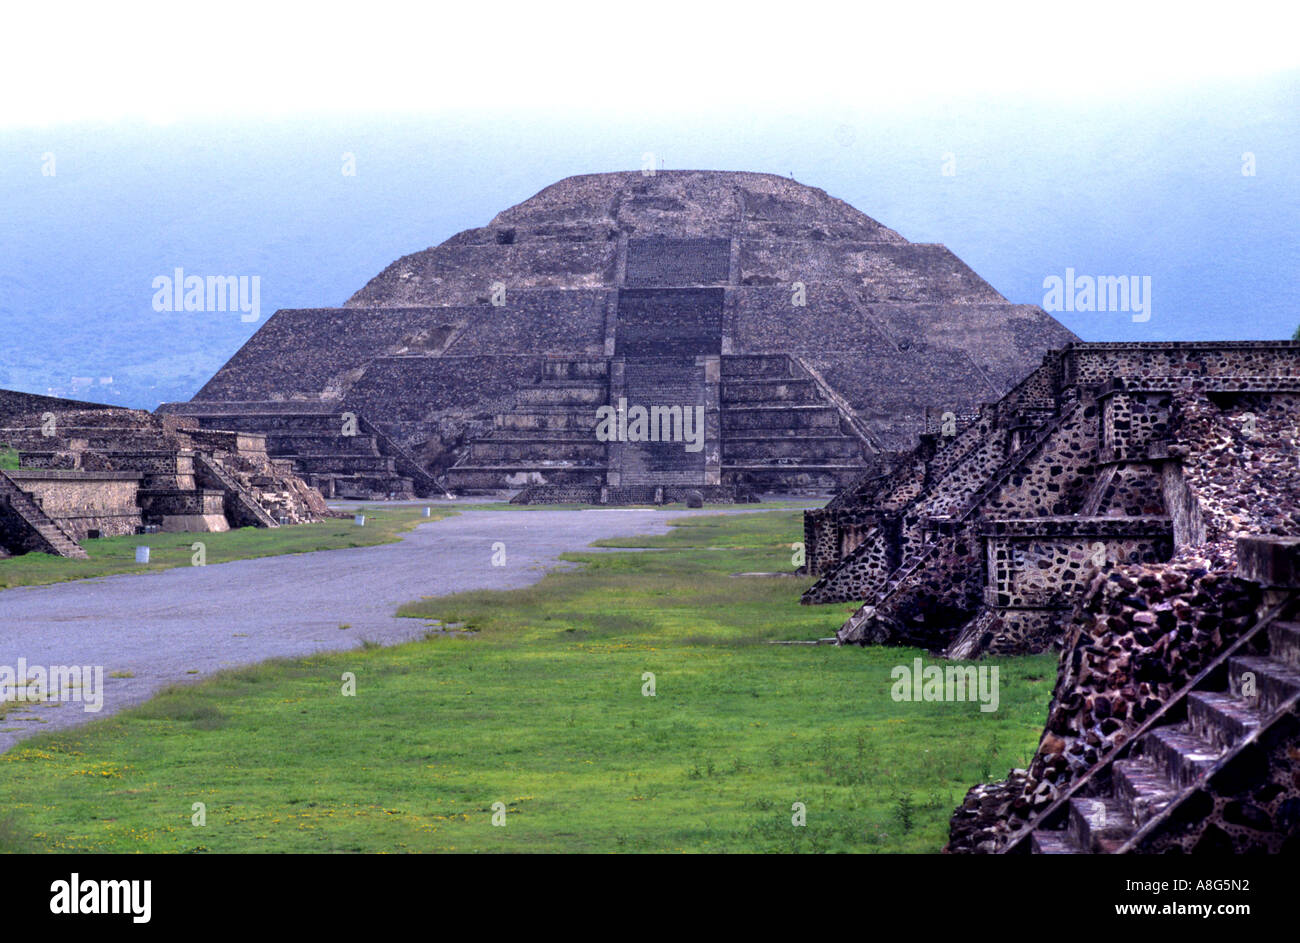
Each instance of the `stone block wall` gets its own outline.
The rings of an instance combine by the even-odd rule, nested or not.
[[[1133,563],[1153,563],[1169,559],[1173,552],[1171,526],[1168,518],[1066,518],[999,520],[986,522],[980,529],[986,548],[986,578],[984,602],[996,608],[1055,608],[1071,605],[1084,584],[1086,575],[1094,568]]]
[[[957,541],[988,543],[975,558],[986,583],[977,595],[982,612],[947,638],[949,645],[969,656],[976,635],[1010,651],[1020,642],[1051,645],[1060,637],[1060,617],[1049,613],[1070,606],[1086,573],[1080,568],[1099,542],[1107,549],[1107,564],[1165,561],[1181,548],[1210,544],[1248,518],[1268,523],[1276,534],[1300,528],[1300,510],[1279,496],[1291,489],[1300,495],[1300,471],[1289,457],[1300,437],[1296,417],[1300,391],[1290,375],[1300,361],[1300,343],[1222,345],[1074,345],[1044,358],[1043,366],[949,440],[925,439],[917,449],[884,478],[858,484],[804,521],[809,571],[822,577],[805,595],[805,603],[865,599],[868,615],[847,621],[840,639],[860,641],[944,636],[955,613],[969,608],[972,573],[953,579],[951,558]],[[1253,493],[1243,483],[1263,481],[1259,494],[1271,517],[1234,498],[1232,518],[1223,513],[1225,495]],[[880,520],[869,513],[902,511],[898,531],[852,530],[860,522]],[[907,626],[910,612],[928,608],[940,614],[923,633]],[[842,532],[856,533],[878,546],[846,545]],[[1017,561],[1026,565],[1014,577],[1006,568]],[[1013,539],[1004,528],[1022,528]],[[1044,407],[1050,390],[1054,409]]]
[[[1132,392],[1120,389],[1113,389],[1099,397],[1100,415],[1100,461],[1107,462],[1146,458],[1152,445],[1166,441],[1173,396],[1171,392]]]
[[[1078,343],[1068,347],[1064,382],[1073,385],[1099,384],[1119,377],[1144,381],[1149,378],[1268,377],[1300,378],[1300,344],[1283,341],[1223,341],[1213,342]]]
[[[105,537],[136,533],[142,523],[138,495],[143,475],[137,472],[106,472],[36,469],[19,469],[9,471],[9,477],[52,519],[60,523],[79,540],[96,537]]]

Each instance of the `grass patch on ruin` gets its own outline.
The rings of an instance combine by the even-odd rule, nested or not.
[[[681,518],[667,536],[631,541],[652,551],[568,554],[585,566],[551,573],[531,587],[415,601],[402,608],[408,617],[461,624],[477,634],[265,663],[167,691],[144,706],[78,729],[28,740],[0,757],[0,804],[12,817],[0,831],[0,845],[58,850],[125,852],[535,851],[540,852],[937,852],[946,841],[948,817],[969,786],[1025,764],[1039,736],[1055,674],[1054,656],[1001,659],[1000,709],[982,714],[975,703],[900,703],[891,699],[891,667],[911,664],[917,650],[766,644],[772,640],[809,640],[831,635],[851,606],[801,607],[797,595],[807,582],[797,577],[732,577],[733,573],[789,570],[790,544],[800,538],[799,513]],[[356,697],[340,695],[346,672],[356,674]],[[806,827],[790,824],[795,802],[806,805]],[[655,673],[655,697],[643,696],[644,672]],[[206,805],[206,826],[191,825],[198,801]],[[492,825],[496,802],[506,824]]]
[[[19,451],[4,443],[0,443],[0,470],[11,470],[19,468]]]
[[[365,515],[365,525],[355,526],[352,516],[278,528],[241,528],[222,533],[162,533],[104,538],[81,541],[90,558],[86,560],[67,559],[47,554],[25,554],[0,560],[0,589],[130,573],[139,573],[193,565],[196,541],[203,544],[207,565],[259,557],[378,545],[396,541],[400,534],[423,522],[442,519],[457,513],[453,508],[434,506],[428,519],[423,516],[423,508],[411,506],[361,508]],[[150,546],[150,563],[135,564],[135,548],[144,545]]]

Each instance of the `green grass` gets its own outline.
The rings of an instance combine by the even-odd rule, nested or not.
[[[366,523],[359,528],[351,517],[271,529],[246,527],[222,533],[164,533],[103,538],[81,541],[90,559],[77,561],[46,554],[25,554],[0,560],[0,589],[128,573],[138,573],[191,565],[196,553],[191,547],[196,541],[204,544],[207,565],[257,557],[375,545],[396,541],[399,534],[425,521],[442,519],[456,513],[451,508],[433,507],[430,518],[424,518],[421,507],[365,507]],[[136,546],[150,546],[150,564],[137,564],[134,560]]]
[[[17,469],[19,466],[19,454],[17,450],[5,444],[0,443],[0,469],[5,470]]]
[[[937,852],[946,841],[947,819],[969,786],[1027,762],[1041,729],[1056,665],[1052,655],[1001,660],[1001,708],[981,714],[974,703],[896,703],[890,697],[890,668],[910,664],[916,650],[764,644],[768,641],[830,636],[851,606],[799,607],[801,578],[732,578],[730,573],[785,570],[801,517],[787,512],[683,519],[668,536],[631,541],[657,550],[572,554],[584,567],[551,573],[530,588],[415,601],[402,608],[407,617],[463,624],[474,636],[436,636],[411,644],[267,663],[171,690],[139,708],[70,732],[28,740],[0,758],[0,847],[87,851],[190,851]],[[356,697],[340,695],[344,672],[356,674]],[[790,824],[795,802],[806,804],[806,827]],[[191,825],[195,802],[206,803],[207,825]],[[655,673],[656,697],[643,696],[643,672]],[[493,826],[493,804],[503,803],[505,826]]]

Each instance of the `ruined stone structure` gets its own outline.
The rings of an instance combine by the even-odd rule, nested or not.
[[[182,417],[159,418],[139,411],[0,390],[0,443],[18,450],[20,468],[0,473],[0,554],[39,552],[84,558],[81,540],[137,533],[150,526],[163,531],[212,532],[243,526],[270,527],[322,519],[330,514],[322,496],[294,475],[288,463],[268,458],[264,437],[240,432],[200,429],[196,421]]]
[[[137,533],[144,524],[139,492],[145,474],[134,471],[82,471],[58,469],[27,468],[4,472],[7,478],[55,522],[66,526],[77,540]]]
[[[863,479],[805,519],[808,568],[820,575],[805,601],[867,600],[839,632],[840,641],[919,645],[958,658],[1062,649],[1059,673],[1039,749],[1028,769],[1013,771],[1005,782],[974,787],[952,818],[950,852],[1120,853],[1297,850],[1300,840],[1300,599],[1300,344],[1289,342],[1218,343],[1074,344],[1046,356],[1042,366],[998,402],[981,407],[966,425],[930,434],[887,474]]]
[[[279,310],[189,403],[167,404],[166,411],[195,417],[203,426],[262,433],[272,455],[292,460],[297,471],[328,494],[367,496],[527,487],[521,500],[644,500],[696,491],[715,500],[754,490],[836,489],[911,444],[936,400],[963,415],[1015,385],[1047,351],[1074,336],[1037,307],[1010,304],[941,245],[914,244],[822,191],[762,173],[682,172],[592,174],[563,180],[478,228],[395,262],[338,309]],[[705,421],[704,445],[689,452],[678,441],[603,441],[595,436],[599,406],[700,408]]]
[[[1236,544],[1236,568],[1219,559],[1183,555],[1170,563],[1097,572],[1078,608],[1063,652],[1046,728],[1029,769],[1012,771],[1006,781],[972,788],[952,818],[948,850],[957,853],[1286,853],[1300,850],[1300,621],[1300,538],[1243,536]]]
[[[1042,651],[1059,643],[1090,568],[1165,561],[1178,552],[1206,544],[1205,502],[1226,487],[1246,487],[1288,460],[1274,456],[1243,472],[1242,483],[1229,486],[1202,480],[1224,460],[1210,445],[1231,421],[1250,432],[1241,447],[1263,456],[1273,447],[1270,428],[1294,449],[1293,414],[1300,398],[1300,346],[1292,342],[1227,342],[1223,343],[1111,344],[1076,343],[1046,356],[1041,367],[950,435],[930,434],[885,475],[865,476],[804,520],[807,569],[819,579],[803,596],[806,603],[866,601],[838,633],[842,642],[912,644],[958,657]],[[1242,525],[1224,525],[1232,537],[1252,533]],[[1273,533],[1300,533],[1288,523]]]

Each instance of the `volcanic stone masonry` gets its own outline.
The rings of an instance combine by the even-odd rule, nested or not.
[[[1038,752],[1028,767],[998,783],[975,786],[952,818],[949,851],[956,853],[1278,852],[1300,850],[1300,574],[1300,345],[1291,341],[1213,343],[1073,344],[1045,356],[1043,364],[1001,399],[941,432],[931,432],[886,472],[865,476],[805,519],[806,568],[820,578],[804,595],[805,603],[866,600],[837,634],[840,642],[916,645],[960,659],[1061,649],[1059,672]]]
[[[941,245],[914,244],[825,192],[780,177],[750,173],[673,171],[585,175],[560,181],[480,227],[392,263],[339,309],[278,310],[193,399],[161,409],[193,418],[202,426],[264,434],[270,455],[292,461],[297,472],[328,496],[382,497],[518,489],[517,501],[644,501],[698,495],[730,501],[759,491],[836,490],[870,468],[884,467],[925,428],[926,408],[940,402],[960,416],[1009,390],[1050,350],[1075,337],[1035,305],[1012,305]],[[704,407],[706,438],[702,452],[688,453],[677,443],[598,441],[596,410],[622,402],[632,405]]]
[[[0,443],[18,451],[19,468],[0,472],[0,557],[33,551],[84,559],[82,540],[139,533],[151,527],[166,532],[216,532],[244,526],[269,527],[320,520],[333,515],[318,492],[294,475],[288,462],[268,458],[264,438],[255,434],[199,428],[195,420],[184,417],[160,417],[130,409],[0,390]]]

